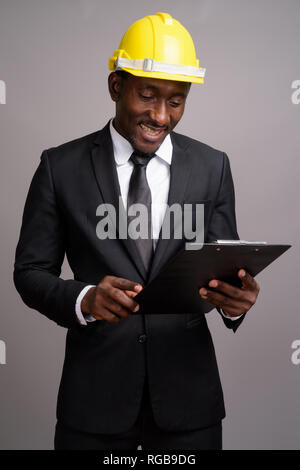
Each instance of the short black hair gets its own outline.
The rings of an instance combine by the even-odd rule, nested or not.
[[[126,71],[122,70],[116,70],[115,73],[123,79],[125,80],[129,78],[130,74]]]

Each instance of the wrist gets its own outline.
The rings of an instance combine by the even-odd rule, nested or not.
[[[95,287],[91,287],[86,293],[83,298],[80,305],[81,312],[85,315],[89,315],[90,314],[89,301],[92,291],[96,288]]]
[[[223,309],[221,309],[222,313],[226,316],[230,318],[232,318],[232,315],[228,313]]]

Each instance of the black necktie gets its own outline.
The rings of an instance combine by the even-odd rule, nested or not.
[[[150,160],[156,154],[147,154],[134,151],[131,156],[134,166],[129,185],[127,204],[127,210],[131,205],[139,203],[144,205],[147,209],[148,219],[147,217],[148,225],[148,238],[139,238],[134,240],[140,253],[147,272],[149,271],[153,253],[152,231],[151,214],[151,192],[146,177],[146,167]],[[128,224],[135,217],[133,216],[128,216]]]

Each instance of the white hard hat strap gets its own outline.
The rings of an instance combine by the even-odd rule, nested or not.
[[[179,65],[171,64],[160,62],[150,58],[146,58],[143,60],[139,60],[116,57],[118,58],[115,62],[115,70],[119,70],[123,68],[127,68],[152,72],[159,72],[196,77],[204,77],[205,75],[206,69],[201,67],[196,67],[184,65]]]

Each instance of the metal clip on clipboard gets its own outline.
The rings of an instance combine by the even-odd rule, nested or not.
[[[225,244],[246,245],[267,245],[267,242],[265,241],[255,241],[237,240],[226,240],[218,239],[220,240],[215,240],[214,243],[219,244]]]

